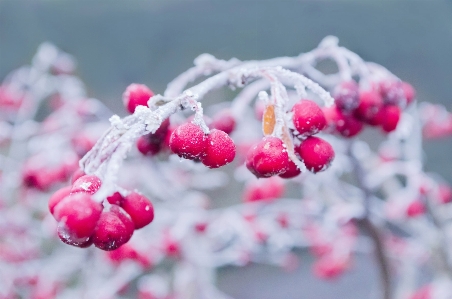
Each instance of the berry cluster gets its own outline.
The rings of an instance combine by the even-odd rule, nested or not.
[[[101,202],[94,200],[93,195],[98,191],[102,184],[101,180],[97,176],[91,175],[86,175],[80,170],[74,174],[72,185],[62,188],[54,193],[49,200],[48,206],[51,213],[58,222],[58,235],[63,242],[70,245],[82,248],[89,247],[92,243],[98,248],[108,251],[117,249],[122,245],[128,242],[132,236],[134,230],[139,229],[151,223],[154,217],[154,213],[153,206],[150,200],[144,196],[136,192],[129,192],[126,196],[122,196],[119,192],[116,192]]]
[[[350,138],[356,136],[361,132],[365,125],[380,127],[384,132],[388,133],[395,130],[399,121],[402,110],[414,100],[415,96],[415,91],[411,85],[405,82],[392,80],[385,80],[372,85],[371,89],[361,89],[355,81],[347,81],[343,82],[336,87],[333,92],[333,96],[335,100],[335,105],[323,109],[327,122],[329,131],[342,135],[343,137]]]
[[[328,168],[334,158],[334,151],[331,145],[326,141],[318,137],[312,136],[318,133],[326,127],[326,120],[324,114],[319,106],[314,101],[304,99],[297,102],[292,108],[293,136],[297,138],[300,142],[294,149],[297,156],[305,165],[308,170],[316,173],[324,170]],[[286,144],[280,138],[272,136],[266,136],[249,150],[246,159],[246,166],[257,178],[267,178],[276,175],[286,179],[298,176],[301,172],[298,166],[289,157]]]

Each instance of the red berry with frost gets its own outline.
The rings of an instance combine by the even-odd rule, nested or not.
[[[396,129],[400,119],[401,113],[401,109],[397,106],[385,106],[383,109],[383,114],[384,116],[381,125],[383,131],[388,133],[393,131]]]
[[[132,221],[128,215],[118,206],[112,205],[108,211],[104,211],[101,215],[94,232],[93,237],[93,242],[96,247],[107,251],[114,250],[118,248],[122,245],[129,241],[133,233],[133,225]]]
[[[243,195],[243,201],[247,202],[264,201],[271,201],[278,198],[282,197],[284,193],[285,189],[284,184],[282,180],[276,177],[272,177],[264,180],[253,180],[248,183],[245,187]]]
[[[390,80],[387,80],[380,82],[379,86],[381,95],[385,104],[390,105],[394,105],[405,106],[406,102],[405,95],[401,81]]]
[[[382,107],[383,101],[379,93],[371,90],[366,91],[361,91],[359,96],[360,100],[359,105],[356,109],[354,113],[355,117],[364,122],[369,123],[370,120],[376,116]]]
[[[134,224],[135,229],[139,229],[147,225],[153,221],[154,215],[154,209],[152,204],[150,200],[144,196],[136,192],[132,192],[124,198],[122,202],[121,206],[130,216]]]
[[[201,158],[204,154],[207,144],[207,137],[199,126],[192,123],[185,123],[174,130],[171,136],[169,144],[172,151],[179,156],[183,158],[192,160]]]
[[[211,128],[217,129],[223,131],[228,134],[232,133],[235,127],[236,123],[235,119],[230,110],[223,110],[218,113],[214,115],[212,121],[210,125]]]
[[[348,265],[347,261],[343,259],[337,258],[331,255],[326,256],[322,257],[315,262],[313,266],[314,274],[318,277],[324,279],[333,279],[337,277],[343,273],[346,269]]]
[[[154,156],[155,155],[161,150],[161,146],[160,143],[152,143],[146,135],[139,137],[139,138],[136,145],[139,152],[144,155]]]
[[[73,194],[65,198],[56,205],[54,209],[54,216],[57,221],[62,234],[64,235],[66,240],[77,243],[86,241],[93,233],[102,211],[102,205],[92,199],[90,194],[82,192],[82,193]]]
[[[320,138],[311,136],[304,140],[297,149],[299,155],[309,171],[316,173],[327,169],[330,165],[334,158],[335,154],[331,144],[324,140]]]
[[[340,83],[342,84],[337,85],[333,92],[333,98],[335,99],[335,103],[338,108],[343,111],[351,111],[357,108],[359,104],[359,86],[355,81],[351,80],[352,81],[347,81]]]
[[[107,201],[111,204],[114,204],[120,206],[122,204],[124,197],[118,192],[116,192],[111,195],[107,197]]]
[[[258,177],[269,177],[286,172],[289,167],[289,159],[287,151],[281,139],[274,137],[264,137],[261,141],[250,149],[247,156],[246,165],[249,170]]]
[[[290,159],[289,158],[288,166],[287,170],[283,173],[278,175],[280,176],[279,177],[287,179],[293,178],[301,174],[301,171],[295,163]]]
[[[146,135],[151,142],[159,143],[163,141],[168,131],[170,124],[169,118],[168,118],[163,121],[158,129],[153,133]]]
[[[145,85],[141,84],[135,84],[135,83],[128,86],[123,94],[123,103],[126,108],[130,113],[134,113],[136,107],[140,105],[147,107],[148,100],[155,94]]]
[[[63,227],[65,226],[60,226],[57,228],[57,232],[58,236],[62,242],[68,245],[69,245],[81,248],[86,248],[90,247],[93,243],[92,237],[79,239],[71,237],[71,235],[67,233],[67,230]]]
[[[76,180],[73,184],[72,188],[71,193],[85,192],[91,194],[91,195],[98,191],[101,186],[102,182],[101,181],[97,176],[93,175],[85,175]]]
[[[402,87],[407,103],[407,105],[414,101],[415,95],[416,97],[416,92],[412,85],[406,82],[402,82]]]
[[[295,104],[292,109],[293,114],[292,119],[294,125],[297,132],[303,136],[309,136],[317,133],[323,129],[326,125],[326,120],[324,115],[321,109],[315,102],[308,100],[301,100]]]
[[[72,186],[66,186],[68,187],[64,187],[58,190],[51,196],[49,200],[48,205],[49,210],[52,215],[54,214],[54,210],[57,204],[59,203],[66,197],[71,193]]]
[[[362,131],[363,127],[363,123],[357,119],[351,114],[345,114],[340,111],[336,106],[331,106],[333,107],[324,108],[323,111],[327,121],[328,126],[328,130],[338,133],[344,137],[349,138],[353,137],[357,135]]]
[[[223,131],[215,129],[212,129],[209,134],[207,138],[207,143],[204,154],[201,158],[201,162],[206,166],[210,168],[217,168],[228,164],[233,161],[235,157],[236,149],[235,145],[233,141],[228,134]]]

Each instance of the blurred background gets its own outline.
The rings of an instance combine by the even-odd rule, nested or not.
[[[162,0],[142,1],[136,0],[120,1],[82,0],[74,1],[28,0],[0,0],[0,81],[12,70],[28,62],[41,42],[50,41],[76,58],[78,62],[78,74],[87,85],[90,95],[103,101],[115,112],[125,116],[120,96],[130,82],[145,83],[157,93],[162,93],[170,80],[193,65],[194,57],[206,52],[223,59],[238,58],[242,60],[271,58],[278,56],[292,56],[311,50],[327,35],[338,35],[341,44],[362,56],[366,60],[376,62],[386,67],[402,79],[411,83],[417,90],[419,100],[443,104],[452,111],[452,1],[351,1],[237,0],[233,1],[217,0]],[[243,268],[225,268],[220,271],[219,279],[220,289],[237,298],[280,298],[284,299],[307,298],[367,298],[378,288],[375,268],[367,257],[358,256],[354,270],[332,283],[321,282],[310,275],[310,257],[303,254],[300,268],[291,274],[269,266],[255,265]],[[452,183],[452,138],[425,143],[426,168],[436,172]],[[339,294],[350,294],[345,297]]]

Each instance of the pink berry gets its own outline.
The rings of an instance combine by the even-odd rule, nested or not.
[[[388,133],[394,131],[396,128],[400,119],[401,113],[401,109],[397,106],[386,106],[382,109],[383,111],[383,115],[384,115],[381,126],[382,126],[383,131]]]
[[[280,176],[279,177],[287,179],[293,178],[297,176],[301,173],[301,171],[293,161],[289,159],[288,166],[287,170],[283,173],[278,175]]]
[[[217,129],[223,131],[228,134],[232,133],[234,129],[236,124],[235,119],[230,110],[223,110],[218,113],[214,115],[212,121],[210,125],[211,128]]]
[[[351,80],[352,81],[347,81],[343,82],[336,87],[333,92],[333,96],[335,100],[335,103],[338,108],[343,111],[351,111],[357,108],[359,104],[359,86],[355,81]]]
[[[409,217],[413,218],[421,215],[425,213],[425,206],[423,202],[419,200],[413,200],[408,206],[406,211],[406,215]]]
[[[107,201],[111,204],[114,204],[120,206],[122,204],[124,197],[118,192],[116,192],[111,195],[107,197]]]
[[[183,158],[192,160],[201,158],[204,154],[207,144],[207,137],[204,133],[200,127],[192,123],[185,123],[175,129],[171,136],[169,145],[172,151],[179,156]]]
[[[54,210],[57,204],[59,203],[66,197],[70,194],[72,187],[73,186],[66,186],[68,187],[64,187],[58,190],[51,196],[49,200],[48,205],[49,210],[52,215],[54,214]]]
[[[380,82],[379,86],[381,95],[385,104],[390,105],[394,105],[405,106],[406,102],[405,101],[405,95],[401,81],[390,80],[386,80],[381,82]]]
[[[71,144],[74,150],[79,157],[83,157],[86,153],[90,151],[95,144],[95,141],[88,136],[84,134],[79,134],[74,136],[71,140]]]
[[[382,99],[378,92],[372,91],[362,91],[359,96],[360,100],[359,106],[356,109],[354,114],[358,119],[367,123],[373,118],[375,117],[380,110],[383,104]]]
[[[65,239],[74,242],[86,241],[93,233],[102,211],[102,205],[92,199],[90,194],[81,192],[83,193],[72,194],[61,201],[54,209],[54,217],[59,222],[59,226],[62,231],[62,234],[66,236]]]
[[[332,279],[336,278],[344,272],[347,268],[347,264],[346,260],[337,258],[332,255],[327,255],[322,257],[315,262],[313,266],[314,274],[318,277],[324,279]]]
[[[101,181],[97,176],[93,175],[85,175],[76,180],[73,184],[72,188],[71,193],[85,192],[91,194],[91,195],[98,191],[101,186],[102,182]]]
[[[316,173],[327,169],[330,165],[334,158],[335,154],[333,149],[331,145],[326,141],[320,138],[311,136],[304,140],[297,149],[299,155],[309,171]]]
[[[160,143],[154,143],[149,140],[148,136],[145,136],[147,135],[139,137],[139,138],[136,145],[138,150],[144,155],[154,156],[155,155],[160,152],[161,148],[161,147]]]
[[[438,186],[438,201],[443,204],[449,203],[452,202],[452,189],[450,186],[443,184],[442,184]]]
[[[235,157],[236,149],[235,145],[233,141],[228,134],[223,131],[215,129],[212,129],[209,134],[207,138],[207,145],[205,149],[205,154],[201,158],[201,162],[209,168],[217,168],[228,164],[233,161]]]
[[[243,201],[247,202],[264,201],[271,201],[275,199],[280,198],[284,194],[285,188],[282,180],[276,177],[272,177],[267,179],[261,180],[253,180],[246,185],[244,190],[243,197]]]
[[[407,105],[411,103],[414,99],[416,95],[416,92],[412,85],[406,82],[402,82],[402,87],[407,103]]]
[[[103,250],[108,251],[114,250],[118,248],[129,241],[133,233],[133,225],[132,221],[128,215],[118,206],[112,205],[109,211],[104,211],[101,215],[94,232],[93,237],[93,242],[96,247]]]
[[[287,151],[281,139],[274,137],[264,137],[260,142],[250,149],[247,158],[246,165],[249,170],[258,177],[269,177],[281,174],[287,171],[289,167],[289,159]]]
[[[145,135],[150,142],[155,143],[161,143],[165,138],[169,128],[170,124],[170,122],[168,118],[162,122],[160,126],[154,133],[150,133],[146,135]]]
[[[123,94],[123,103],[126,108],[130,113],[134,113],[136,107],[140,105],[147,107],[147,102],[154,94],[146,85],[140,84],[135,84],[135,83],[128,86]]]
[[[126,196],[122,202],[121,206],[130,216],[134,224],[135,229],[139,229],[147,225],[153,221],[154,217],[154,209],[152,204],[150,200],[144,196],[136,192],[132,192]]]
[[[301,100],[295,104],[292,109],[293,114],[292,119],[296,130],[303,136],[309,136],[317,133],[323,129],[326,125],[326,120],[324,115],[321,109],[315,102],[308,100]]]

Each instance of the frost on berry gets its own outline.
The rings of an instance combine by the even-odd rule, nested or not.
[[[73,184],[72,188],[71,193],[85,192],[91,194],[93,194],[98,191],[101,186],[102,182],[101,181],[97,176],[93,175],[85,175],[76,180]]]
[[[140,84],[135,84],[135,83],[128,86],[123,94],[123,102],[125,106],[129,113],[134,113],[136,107],[140,105],[147,107],[147,102],[154,94],[146,85]]]
[[[310,100],[300,100],[293,106],[292,110],[293,114],[292,119],[296,130],[303,136],[309,136],[317,133],[323,129],[326,125],[326,120],[324,115],[320,107],[314,102]]]
[[[217,168],[228,164],[233,161],[235,157],[236,149],[235,145],[233,141],[228,134],[223,131],[215,129],[212,129],[209,134],[207,138],[207,143],[204,154],[201,158],[201,162],[205,165],[210,168]]]
[[[401,81],[387,80],[383,80],[385,81],[380,82],[379,86],[380,90],[380,93],[385,104],[392,105],[405,106],[406,104],[405,94],[404,91],[403,86]]]
[[[172,133],[169,143],[170,148],[174,153],[183,158],[192,160],[201,158],[204,154],[205,149],[207,145],[207,137],[204,133],[200,127],[192,123],[186,123],[176,128]]]
[[[57,204],[59,203],[66,197],[71,193],[72,186],[66,186],[68,187],[64,187],[58,190],[51,196],[49,200],[48,205],[49,210],[52,215],[54,214],[54,210]]]
[[[269,177],[284,173],[289,167],[289,159],[287,151],[281,139],[274,137],[264,137],[261,141],[250,149],[247,156],[246,163],[247,168],[257,177]]]
[[[330,165],[334,158],[335,154],[333,149],[331,145],[326,141],[322,139],[317,137],[311,136],[304,140],[297,149],[302,161],[303,161],[307,168],[309,170],[315,173],[326,170]]]
[[[93,236],[93,243],[97,248],[108,251],[117,249],[122,245],[129,241],[133,233],[133,223],[129,216],[119,207],[115,205],[112,205],[109,210],[103,211],[95,228]]]
[[[352,81],[347,81],[343,82],[336,86],[332,94],[335,100],[335,104],[340,110],[345,111],[352,111],[358,107],[359,103],[359,86],[355,81],[351,80]]]
[[[235,128],[236,124],[236,121],[230,110],[226,109],[222,110],[213,116],[212,121],[210,124],[211,128],[223,131],[228,134],[231,134]]]
[[[139,229],[147,225],[153,221],[154,217],[154,209],[152,204],[150,200],[144,196],[136,192],[132,192],[126,196],[122,201],[121,206],[130,216],[134,224],[135,229]]]
[[[270,177],[272,178],[265,179],[253,180],[248,183],[245,187],[243,194],[243,202],[268,201],[272,201],[279,198],[284,194],[285,190],[284,184],[280,178],[276,177]]]
[[[102,205],[92,199],[90,194],[82,192],[82,193],[73,194],[67,197],[55,206],[54,211],[54,217],[58,222],[59,230],[61,230],[61,234],[65,236],[65,239],[69,242],[79,243],[79,242],[84,241],[92,235],[95,227],[102,211]]]

